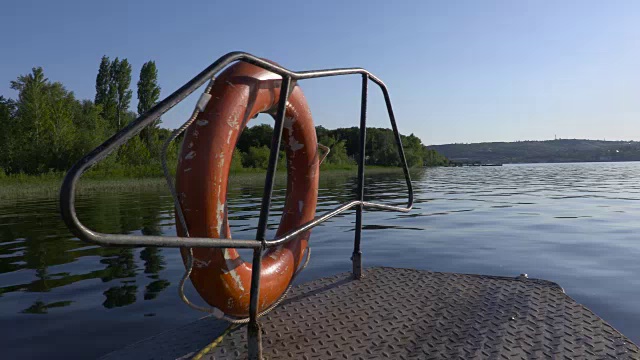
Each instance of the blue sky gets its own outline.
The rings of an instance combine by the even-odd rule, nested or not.
[[[141,65],[150,58],[157,62],[162,95],[166,96],[220,56],[237,49],[274,60],[293,70],[361,66],[375,73],[389,86],[401,133],[416,133],[427,144],[535,139],[574,138],[640,140],[640,1],[311,1],[66,1],[62,2],[22,0],[5,4],[0,15],[0,32],[3,36],[0,58],[0,95],[17,97],[8,84],[20,74],[28,73],[33,66],[42,66],[48,79],[62,82],[80,98],[93,99],[96,73],[101,56],[128,58],[133,67],[133,94]],[[358,125],[360,78],[356,77],[302,81],[316,122],[329,128]],[[370,91],[370,126],[389,126],[379,91]],[[174,128],[188,117],[196,100],[194,96],[164,116],[164,126]]]

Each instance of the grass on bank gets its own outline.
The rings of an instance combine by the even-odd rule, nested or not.
[[[77,194],[84,194],[98,192],[121,191],[145,191],[166,189],[166,183],[161,169],[156,166],[140,166],[127,168],[113,167],[109,169],[91,169],[82,176],[78,185]],[[65,174],[61,172],[51,172],[38,175],[30,175],[20,174],[6,175],[0,170],[0,199],[9,199],[21,197],[57,197]],[[232,170],[230,174],[230,180],[238,179],[244,183],[260,183],[264,181],[265,170],[256,168],[241,168]],[[321,178],[357,176],[357,165],[340,165],[322,164],[320,174]],[[366,174],[375,174],[401,172],[400,168],[394,167],[366,166]],[[286,170],[281,168],[277,172],[277,176],[282,180],[286,175]]]

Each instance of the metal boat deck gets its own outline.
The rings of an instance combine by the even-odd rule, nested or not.
[[[390,268],[367,268],[360,280],[353,280],[353,273],[346,273],[320,279],[294,287],[286,300],[272,312],[261,318],[263,353],[265,359],[362,359],[383,358],[406,359],[533,359],[544,358],[567,359],[640,359],[640,348],[588,309],[565,294],[561,287],[552,282],[521,277],[516,278],[435,272]],[[202,359],[247,358],[247,332],[245,326],[234,327],[214,346],[209,345],[229,327],[227,323],[206,317],[178,329],[169,331],[106,355],[103,359],[189,359],[195,356]]]

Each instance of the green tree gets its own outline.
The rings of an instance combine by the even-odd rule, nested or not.
[[[392,166],[399,166],[399,158],[394,136],[392,131],[388,129],[368,128],[367,131],[367,135],[368,139],[367,144],[366,154],[368,158],[368,163],[373,165]]]
[[[325,161],[328,163],[338,165],[346,165],[355,164],[354,160],[348,156],[346,148],[346,140],[342,140],[335,143],[330,147],[330,151]]]
[[[155,105],[159,98],[161,89],[158,84],[157,79],[157,69],[154,61],[147,61],[141,68],[139,80],[137,84],[138,109],[138,115],[141,115],[145,113]],[[156,147],[151,145],[156,142],[154,138],[157,134],[157,130],[161,121],[159,118],[157,121],[143,129],[139,136],[146,142],[148,148],[154,153],[157,152],[155,148]]]
[[[237,171],[242,169],[243,167],[242,158],[242,154],[238,148],[235,148],[232,157],[231,167],[231,171]]]
[[[128,166],[134,166],[147,165],[149,162],[151,157],[149,152],[145,145],[139,137],[133,137],[126,143],[120,148],[119,153],[118,159],[123,165]]]
[[[96,79],[95,103],[88,100],[80,101],[60,83],[49,81],[39,67],[11,82],[11,88],[18,92],[17,101],[0,97],[0,175],[19,173],[38,174],[52,170],[65,171],[82,156],[105,140],[109,135],[134,119],[138,115],[128,110],[132,93],[130,89],[131,67],[126,59],[121,61],[117,58],[110,62],[108,57],[103,55]],[[137,136],[99,164],[94,170],[108,174],[124,174],[138,176],[159,175],[159,166],[151,155],[155,155],[159,145],[170,136],[171,130],[159,128],[156,123],[151,137]],[[273,129],[268,123],[246,128],[239,139],[233,154],[232,170],[238,170],[244,167],[267,168]],[[359,127],[331,129],[318,126],[316,132],[319,143],[330,147],[331,151],[326,160],[326,164],[352,165],[359,150]],[[390,129],[368,128],[367,164],[390,166],[400,165],[394,134]],[[446,165],[449,160],[432,148],[425,147],[419,138],[412,134],[402,138],[408,163],[412,166],[431,166]],[[138,84],[139,112],[148,111],[158,99],[160,90],[157,81],[157,70],[152,60],[143,65]],[[637,144],[616,144],[616,154],[610,155],[613,150],[606,148],[599,150],[599,156],[607,156],[619,159],[631,159],[639,152]],[[170,147],[168,153],[169,168],[175,169],[177,163],[179,138]],[[279,153],[278,169],[286,167],[283,149],[287,146],[284,141]],[[494,153],[498,143],[492,143],[487,151]],[[568,146],[566,151],[576,152],[575,146]],[[564,140],[553,143],[564,146]]]
[[[133,92],[129,89],[131,81],[131,66],[126,58],[120,61],[117,57],[112,63],[110,67],[111,79],[109,90],[109,98],[115,94],[115,115],[114,124],[119,131],[124,125],[124,121],[125,115],[128,111]]]
[[[42,67],[34,67],[31,74],[19,76],[16,81],[11,81],[11,88],[19,92],[17,104],[16,115],[15,140],[17,145],[22,147],[21,151],[16,154],[15,162],[16,166],[15,171],[20,172],[35,173],[45,168],[44,159],[46,152],[46,147],[44,142],[45,130],[45,123],[49,116],[49,108],[47,102],[46,89],[45,89],[48,79],[44,77],[44,73]]]
[[[256,147],[256,148],[265,146],[268,147],[270,146],[273,133],[273,129],[271,125],[265,124],[261,124],[250,127],[245,128],[238,140],[237,146],[244,154],[248,153],[251,147]]]
[[[107,136],[109,127],[106,121],[101,117],[102,109],[102,105],[96,105],[89,100],[84,100],[76,107],[76,111],[73,119],[76,135],[73,147],[73,158],[78,159],[100,144]]]
[[[270,149],[266,146],[262,146],[260,147],[250,147],[247,153],[244,154],[243,158],[242,163],[244,167],[257,168],[266,169],[268,165],[269,161]]]
[[[406,160],[409,167],[419,167],[424,166],[424,151],[422,143],[420,139],[413,134],[408,135],[410,136],[401,136],[402,141],[404,149],[405,155]],[[396,147],[395,142],[394,143],[394,147]]]
[[[110,77],[110,62],[108,57],[105,54],[101,59],[98,73],[96,77],[96,94],[94,100],[95,104],[104,106],[107,101],[109,95]]]
[[[78,104],[72,92],[67,91],[61,83],[51,83],[44,75],[42,68],[33,68],[31,74],[21,76],[11,83],[11,87],[19,92],[16,114],[16,126],[12,129],[15,137],[15,146],[21,148],[17,154],[15,165],[13,171],[17,172],[38,173],[50,170],[63,170],[69,167],[72,161],[71,152],[75,138],[76,131],[73,121],[76,107]]]
[[[357,127],[352,127],[348,128],[340,128],[333,130],[329,131],[330,135],[334,137],[338,141],[343,140],[346,142],[347,152],[348,155],[355,158],[359,151],[359,145],[360,129]],[[373,128],[368,128],[367,132],[368,131]]]
[[[71,156],[76,133],[74,126],[74,118],[78,104],[72,92],[67,91],[61,83],[56,82],[51,84],[47,84],[46,88],[48,97],[49,115],[45,124],[46,133],[48,138],[46,142],[49,148],[48,154],[51,158],[48,168],[58,170],[64,170],[70,167],[74,159]]]
[[[4,130],[0,132],[0,176],[10,172],[12,167],[13,150],[13,138],[15,122],[15,110],[16,106],[14,101],[0,96],[0,128]]]
[[[105,56],[102,57],[97,76],[96,77],[96,93],[94,101],[95,105],[100,106],[100,116],[115,130],[116,117],[117,111],[117,87],[114,81],[114,64],[120,64],[117,59],[110,63],[109,57]]]
[[[139,80],[137,84],[138,88],[137,95],[139,100],[137,109],[139,116],[150,109],[159,99],[161,89],[158,84],[157,79],[158,72],[154,61],[145,62],[141,68]]]

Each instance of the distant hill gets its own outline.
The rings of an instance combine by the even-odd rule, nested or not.
[[[486,163],[530,163],[553,162],[581,162],[614,161],[640,161],[640,142],[634,141],[611,141],[567,139],[559,140],[535,141],[500,142],[434,145],[427,147],[437,151],[453,161],[466,161]]]

